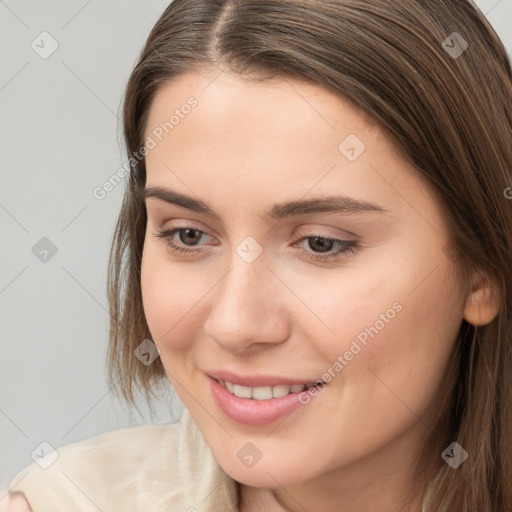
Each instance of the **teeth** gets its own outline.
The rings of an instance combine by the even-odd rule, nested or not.
[[[252,398],[256,399],[257,400],[267,400],[273,398],[273,388],[270,386],[266,386],[264,387],[260,387],[250,388],[248,389],[252,389]]]
[[[239,397],[246,398],[251,398],[252,396],[252,388],[244,386],[238,385],[234,385],[234,394]]]
[[[260,387],[250,387],[234,384],[223,380],[219,380],[219,383],[231,393],[242,398],[251,398],[257,400],[267,400],[273,398],[277,398],[285,396],[291,393],[295,393],[303,391],[308,386],[301,384],[289,386],[287,385],[266,386]]]
[[[290,393],[290,392],[302,391],[302,390],[304,386],[302,385],[286,386],[288,385],[277,385],[272,387],[272,394],[274,398],[278,398],[284,396],[285,396]],[[296,387],[295,391],[294,390]]]

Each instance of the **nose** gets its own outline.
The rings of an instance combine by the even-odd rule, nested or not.
[[[205,334],[209,336],[225,350],[234,353],[242,353],[250,349],[282,343],[289,337],[289,316],[285,305],[290,303],[290,298],[286,299],[283,294],[290,293],[283,284],[267,266],[265,258],[261,257],[251,263],[231,260],[232,265],[230,270],[212,292],[214,295],[210,312],[204,326]]]

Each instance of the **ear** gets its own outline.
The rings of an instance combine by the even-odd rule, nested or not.
[[[468,323],[476,326],[489,324],[496,317],[500,310],[499,302],[497,299],[497,286],[493,283],[484,274],[477,274],[474,279],[472,288],[467,298],[464,310],[464,318]]]

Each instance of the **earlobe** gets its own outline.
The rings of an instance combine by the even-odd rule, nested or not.
[[[476,326],[489,324],[496,317],[500,310],[499,303],[497,299],[497,291],[489,279],[480,274],[467,298],[464,310],[464,319],[469,323]]]

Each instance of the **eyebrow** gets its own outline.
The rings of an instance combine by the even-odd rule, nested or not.
[[[273,205],[267,216],[273,219],[282,219],[286,217],[317,213],[353,213],[376,212],[387,212],[389,211],[374,203],[354,199],[347,196],[337,195],[281,203]],[[216,218],[222,220],[208,204],[198,199],[178,193],[174,191],[157,186],[154,186],[145,188],[143,193],[144,201],[149,198],[156,198],[170,204],[174,204],[198,213],[202,213]]]

